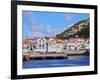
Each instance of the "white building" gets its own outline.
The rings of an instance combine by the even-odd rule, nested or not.
[[[89,42],[88,38],[86,42],[85,39],[80,39],[82,38],[76,39],[78,38],[74,39],[70,39],[70,40],[65,42],[64,49],[65,50],[74,50],[85,49],[89,49]]]
[[[46,49],[46,39],[44,38],[40,38],[36,40],[36,46],[35,44],[36,48],[36,52],[45,52],[46,51],[45,47]]]
[[[50,53],[55,52],[62,52],[63,50],[63,44],[62,40],[61,40],[50,38],[48,40],[45,38],[41,38],[37,40],[37,46],[36,44],[37,47],[35,51],[38,52],[52,52]]]
[[[48,45],[49,43],[48,47],[48,51],[51,52],[59,52],[57,53],[61,52],[59,53],[63,52],[63,45],[64,45],[62,40],[56,39],[50,41],[49,41]]]
[[[62,52],[67,51],[71,50],[69,51],[74,50],[72,51],[76,50],[85,49],[89,49],[89,39],[85,40],[86,39],[77,38],[73,38],[68,40],[64,40],[53,38],[47,38],[49,39],[45,38],[37,38],[39,39],[25,40],[23,42],[23,52],[26,53],[24,52],[38,53],[64,53]]]

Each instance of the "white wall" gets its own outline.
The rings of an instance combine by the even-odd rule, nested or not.
[[[10,18],[11,18],[10,14],[11,16],[10,11],[10,0],[0,0],[0,55],[1,53],[0,60],[0,80],[10,80],[10,64],[11,66],[10,59],[11,59],[10,54],[11,54],[10,51],[10,42],[11,38],[10,40],[11,36],[10,38],[11,27],[10,22],[11,24],[10,20],[11,22]],[[99,69],[99,74],[97,75],[89,75],[79,76],[75,76],[59,77],[51,78],[47,78],[33,79],[36,80],[100,80],[100,68]],[[32,0],[35,1],[43,1],[54,2],[69,3],[74,3],[78,4],[76,3],[81,4],[79,3],[86,4],[95,4],[93,5],[98,4],[100,3],[100,0]],[[99,22],[99,26],[98,29],[99,27],[98,31],[100,35],[100,24]],[[100,14],[100,6],[99,4],[99,10],[98,14]],[[99,20],[100,22],[100,15],[98,16],[99,18],[98,22]],[[100,62],[98,62],[99,64],[98,66],[100,67]],[[97,58],[100,58],[100,54],[98,54],[99,57]],[[99,42],[100,40],[100,36],[98,40]],[[98,48],[99,52],[97,53],[100,53],[100,51]],[[99,45],[100,43],[100,42],[98,43]],[[97,60],[100,61],[100,59]],[[99,47],[100,49],[100,44]]]

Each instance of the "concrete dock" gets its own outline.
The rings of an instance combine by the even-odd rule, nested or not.
[[[45,53],[39,54],[41,53],[35,53],[37,54],[25,55],[23,57],[24,60],[29,60],[33,59],[37,60],[48,59],[58,59],[67,58],[67,54],[65,53],[58,53],[60,54],[54,53]]]
[[[66,50],[63,52],[69,56],[70,55],[88,55],[89,54],[89,50],[85,49],[83,50],[72,50],[66,51]]]
[[[41,52],[43,53],[27,53],[29,52],[25,53],[24,52],[23,59],[24,60],[37,60],[50,59],[61,59],[66,58],[71,55],[71,56],[78,55],[88,55],[90,53],[88,51],[90,50],[72,50],[70,51],[66,51],[58,53],[54,52],[56,53],[49,53],[51,52],[45,53]]]

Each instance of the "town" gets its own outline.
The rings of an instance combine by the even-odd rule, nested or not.
[[[78,38],[73,38],[62,40],[63,39],[58,39],[54,37],[42,37],[38,38],[32,38],[24,39],[22,42],[22,44],[23,48],[22,46],[23,56],[26,57],[26,55],[29,59],[29,55],[33,57],[34,56],[39,56],[37,57],[45,55],[46,57],[48,54],[52,54],[52,55],[48,57],[54,56],[55,53],[58,57],[59,55],[62,56],[63,54],[67,54],[65,56],[68,55],[68,54],[71,55],[69,54],[73,55],[78,54],[78,55],[86,53],[88,50],[89,52],[89,37],[88,39]]]

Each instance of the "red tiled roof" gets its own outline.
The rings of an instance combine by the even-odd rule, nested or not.
[[[24,40],[23,39],[22,44],[28,44],[29,43],[28,40]]]

